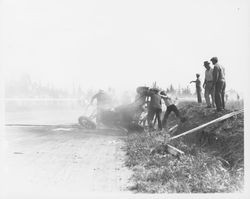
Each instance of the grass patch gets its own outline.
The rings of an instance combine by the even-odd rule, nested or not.
[[[244,168],[244,128],[243,123],[244,117],[241,115],[226,121],[210,126],[203,130],[194,134],[190,137],[185,137],[175,140],[170,144],[185,152],[180,158],[176,158],[164,151],[164,141],[165,135],[159,132],[145,133],[134,133],[127,136],[127,157],[126,165],[132,169],[134,173],[132,179],[135,185],[130,189],[141,193],[226,193],[239,192],[243,190]],[[180,104],[181,113],[185,114],[189,114],[189,122],[179,126],[176,133],[178,134],[204,123],[220,116],[215,112],[196,105],[196,103],[188,102]],[[162,149],[153,153],[151,152],[157,148]],[[174,116],[170,122],[174,123]]]

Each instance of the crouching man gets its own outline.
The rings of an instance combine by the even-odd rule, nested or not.
[[[185,122],[186,120],[186,118],[181,116],[179,111],[173,100],[169,97],[167,95],[165,91],[162,91],[161,90],[160,95],[164,101],[165,105],[166,105],[167,109],[164,115],[162,122],[162,126],[165,131],[167,130],[167,120],[169,116],[172,113],[170,112],[174,112],[177,118],[179,118],[181,122]]]

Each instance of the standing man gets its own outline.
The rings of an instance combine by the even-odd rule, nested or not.
[[[224,108],[225,110],[225,103],[224,99],[225,93],[226,84],[225,79],[225,71],[224,67],[223,67],[219,64],[218,63],[218,59],[217,57],[213,57],[212,59],[211,57],[211,62],[212,62],[214,66],[213,73],[213,87],[215,90],[215,102],[217,110],[218,111],[222,111]]]
[[[161,132],[162,128],[161,115],[162,109],[161,100],[161,96],[159,94],[159,90],[155,88],[148,90],[148,96],[150,96],[150,101],[148,107],[148,118],[149,130],[153,130],[153,120],[155,115],[158,123],[158,128]]]
[[[207,61],[204,62],[204,67],[206,68],[205,75],[205,79],[203,85],[204,90],[205,88],[205,92],[204,96],[206,101],[207,107],[208,108],[215,107],[214,96],[213,79],[213,70],[210,66],[210,63]],[[211,94],[212,103],[212,105],[210,101],[210,96]]]
[[[202,88],[201,90],[201,82],[199,78],[200,76],[200,74],[196,74],[196,80],[195,81],[191,81],[190,84],[192,83],[196,83],[196,91],[198,103],[202,103],[201,92]]]
[[[104,109],[109,109],[111,106],[111,102],[112,102],[111,98],[107,93],[102,90],[98,90],[100,91],[92,97],[90,104],[93,104],[93,102],[96,98],[97,104],[97,114],[96,121],[99,126],[100,123],[100,115],[101,111],[106,110]]]
[[[225,100],[227,103],[228,99],[228,94],[225,94]]]

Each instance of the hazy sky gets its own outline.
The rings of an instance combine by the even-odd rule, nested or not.
[[[81,0],[2,0],[2,28],[3,56],[2,63],[4,67],[6,79],[16,79],[23,73],[30,74],[33,80],[52,83],[56,86],[65,88],[80,84],[84,88],[106,88],[110,86],[117,88],[130,89],[140,85],[150,85],[155,80],[163,89],[171,84],[183,86],[189,85],[189,81],[195,79],[195,73],[200,73],[203,82],[204,72],[203,61],[208,60],[214,56],[218,56],[220,63],[226,68],[227,88],[234,88],[240,91],[244,89],[245,78],[249,75],[249,2],[245,0],[157,0],[152,1],[142,0],[91,0],[87,1]]]

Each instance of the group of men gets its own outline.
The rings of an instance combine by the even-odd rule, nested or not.
[[[167,128],[167,120],[172,111],[173,112],[174,112],[177,118],[179,118],[181,122],[185,122],[185,118],[181,116],[179,111],[173,100],[168,96],[167,95],[165,91],[160,91],[159,89],[155,88],[151,88],[143,92],[139,92],[136,101],[140,101],[139,106],[140,107],[146,106],[147,108],[147,118],[148,126],[150,131],[154,130],[155,123],[157,120],[158,126],[158,130],[166,130]],[[163,101],[166,107],[166,111],[162,119],[162,101]],[[147,99],[150,97],[150,100]]]
[[[150,131],[154,130],[155,123],[157,120],[158,126],[158,130],[162,130],[167,128],[167,120],[171,112],[174,112],[178,119],[179,118],[182,123],[185,119],[181,116],[179,111],[175,104],[175,102],[168,96],[167,95],[165,91],[160,91],[160,90],[156,88],[152,88],[144,87],[144,89],[141,93],[140,89],[137,90],[137,94],[138,94],[135,100],[130,106],[132,107],[131,112],[129,115],[133,115],[134,113],[134,118],[138,119],[141,114],[146,111],[147,113],[146,122],[147,120],[148,126]],[[102,90],[99,90],[99,92],[93,96],[91,100],[91,105],[95,99],[97,102],[97,115],[96,120],[98,126],[100,123],[100,113],[105,110],[111,108],[111,101],[110,97],[107,93]],[[163,118],[162,116],[162,102],[164,102],[166,107],[168,107],[167,108]]]
[[[213,69],[210,65],[210,61],[205,61],[204,64],[205,69],[206,67],[205,76],[203,87],[205,91],[204,95],[206,102],[208,108],[212,108],[216,106],[217,111],[221,111],[225,109],[225,90],[226,86],[225,75],[225,68],[221,65],[218,62],[218,58],[213,56],[210,60],[214,66]],[[191,83],[195,83],[196,85],[196,90],[198,103],[202,103],[201,93],[202,89],[201,86],[200,75],[196,73],[196,80],[194,81],[189,82]],[[211,101],[210,99],[211,96]]]
[[[145,109],[147,113],[147,119],[149,130],[153,130],[157,120],[158,126],[158,130],[166,130],[167,126],[167,120],[171,112],[174,112],[177,118],[183,123],[186,119],[180,115],[180,113],[174,101],[167,95],[165,91],[162,91],[156,88],[138,87],[136,100],[133,104],[136,108],[139,116]],[[204,82],[202,87],[206,90],[204,95],[208,109],[216,106],[217,111],[222,111],[225,107],[225,90],[226,86],[225,77],[225,69],[218,62],[218,58],[213,56],[210,60],[215,67],[211,68],[209,60],[204,62],[204,66],[206,69]],[[97,94],[92,97],[91,104],[97,98],[97,123],[99,123],[98,114],[104,109],[110,108],[110,97],[101,89]],[[196,80],[189,83],[196,83],[196,91],[197,95],[198,103],[202,103],[201,91],[202,91],[200,78],[200,74],[196,74]],[[166,111],[162,118],[162,100],[166,107]]]

